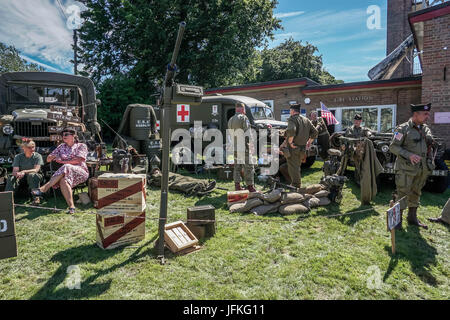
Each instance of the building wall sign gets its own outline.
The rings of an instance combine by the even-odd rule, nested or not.
[[[435,124],[449,124],[450,122],[450,112],[435,112],[434,116]]]
[[[349,96],[345,97],[337,97],[333,99],[334,103],[338,103],[355,102],[370,102],[374,100],[374,97],[372,96]]]

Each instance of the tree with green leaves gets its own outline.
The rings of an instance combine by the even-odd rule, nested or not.
[[[254,70],[258,70],[253,73],[251,78],[247,78],[248,82],[260,82],[289,79],[296,78],[307,77],[322,84],[332,84],[343,83],[343,81],[335,79],[329,72],[324,69],[322,59],[322,55],[318,55],[318,48],[309,43],[303,44],[299,41],[294,41],[291,37],[276,47],[264,49],[256,54],[256,59],[253,66]]]
[[[160,83],[163,77],[175,43],[179,22],[185,21],[187,25],[178,60],[180,71],[177,81],[209,87],[237,84],[243,80],[255,48],[266,45],[273,36],[274,31],[281,28],[280,21],[273,16],[273,10],[277,4],[277,0],[237,0],[231,1],[213,0],[90,0],[85,2],[88,9],[81,14],[85,21],[80,31],[81,46],[84,50],[80,61],[85,64],[85,69],[96,82],[115,74],[126,74],[135,80],[138,87],[150,90]]]
[[[29,63],[26,59],[21,58],[20,53],[14,46],[9,46],[5,44],[0,42],[0,73],[10,72],[25,71],[44,71],[44,68],[34,63]]]

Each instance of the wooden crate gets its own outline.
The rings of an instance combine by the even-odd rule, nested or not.
[[[186,226],[182,221],[178,221],[173,223],[165,225],[164,238],[167,245],[172,252],[176,253],[187,248],[194,246],[198,243],[198,239],[195,236]]]

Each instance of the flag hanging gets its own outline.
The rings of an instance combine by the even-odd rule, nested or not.
[[[325,118],[327,122],[328,125],[332,125],[339,124],[339,123],[335,117],[334,117],[333,113],[329,111],[327,107],[321,102],[320,101],[322,118]]]

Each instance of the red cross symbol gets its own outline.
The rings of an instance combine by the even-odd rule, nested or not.
[[[158,119],[156,122],[156,130],[160,130],[160,122]]]
[[[189,122],[190,106],[188,105],[177,105],[177,122]]]

